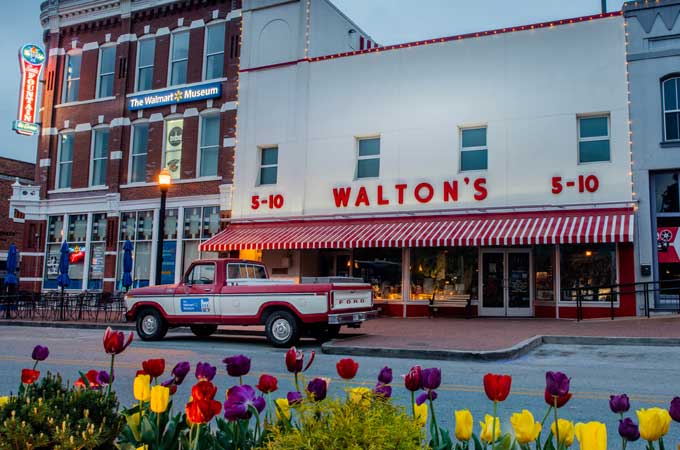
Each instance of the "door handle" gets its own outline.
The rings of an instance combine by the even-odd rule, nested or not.
[[[203,288],[203,291],[206,292],[210,292],[213,290],[209,288]]]

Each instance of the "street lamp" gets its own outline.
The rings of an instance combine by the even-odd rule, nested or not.
[[[158,226],[157,243],[156,262],[155,285],[160,285],[161,281],[163,257],[164,229],[165,221],[166,199],[168,189],[171,182],[171,175],[167,168],[163,168],[159,174],[158,179],[161,195]]]

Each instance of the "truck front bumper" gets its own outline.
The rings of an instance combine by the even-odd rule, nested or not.
[[[343,313],[333,314],[329,314],[328,319],[328,323],[331,325],[339,325],[356,323],[360,323],[368,320],[377,318],[380,311],[379,309],[375,309],[370,311],[354,312]]]

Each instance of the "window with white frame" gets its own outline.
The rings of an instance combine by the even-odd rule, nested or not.
[[[579,163],[602,162],[610,161],[610,146],[609,115],[602,115],[600,116],[584,116],[578,118],[578,136]]]
[[[79,92],[80,76],[82,56],[81,54],[68,54],[65,68],[63,95],[62,102],[66,103],[70,102],[74,102],[78,100]]]
[[[380,167],[380,137],[375,138],[362,138],[358,139],[358,154],[356,176],[357,179],[379,177]]]
[[[460,171],[487,170],[488,168],[487,127],[476,127],[472,128],[465,128],[461,129],[460,166]]]
[[[260,149],[259,185],[271,185],[277,183],[278,161],[278,147],[266,147]]]
[[[201,117],[201,130],[199,156],[200,157],[199,172],[199,177],[212,176],[217,176],[218,156],[219,147],[220,115],[210,115]]]
[[[129,182],[133,183],[146,181],[146,168],[148,149],[149,127],[149,123],[139,123],[133,125],[132,136],[132,144],[130,158],[131,158],[130,167],[130,178]]]
[[[205,69],[204,79],[209,80],[223,77],[225,40],[225,22],[207,26],[206,35],[205,55],[206,60],[204,65]]]
[[[183,31],[172,34],[172,39],[170,67],[170,85],[172,86],[187,83],[187,78],[188,57],[189,49],[189,31]]]
[[[680,104],[678,92],[680,91],[680,77],[675,77],[663,81],[663,95],[664,129],[664,141],[676,141],[680,140]]]
[[[115,67],[115,62],[116,46],[109,46],[100,48],[99,61],[98,88],[97,98],[109,97],[113,95],[113,87]]]
[[[109,130],[108,128],[93,129],[93,139],[91,156],[91,173],[90,186],[102,186],[106,185],[107,172],[108,152]]]
[[[184,209],[184,219],[182,235],[183,247],[182,274],[187,269],[191,262],[198,259],[202,256],[204,258],[216,257],[216,253],[207,253],[205,252],[201,255],[198,250],[199,244],[204,241],[217,234],[220,228],[220,210],[219,206],[210,206],[206,207],[193,207]]]
[[[104,278],[106,242],[107,218],[106,213],[97,213],[92,214],[89,246],[90,257],[89,261],[87,289],[94,290],[101,290],[103,287],[103,278]]]
[[[59,152],[57,172],[57,184],[56,188],[61,189],[70,188],[72,185],[72,169],[73,161],[74,139],[74,133],[61,133],[59,140]]]
[[[120,212],[120,221],[117,278],[117,284],[121,281],[123,273],[123,247],[126,240],[130,240],[133,245],[132,255],[133,261],[133,268],[132,275],[133,283],[132,287],[143,287],[149,285],[151,277],[151,254],[153,234],[153,222],[154,212],[151,210],[140,211]],[[119,283],[116,287],[121,290],[124,288]]]
[[[138,40],[137,57],[137,65],[136,88],[137,91],[152,90],[153,80],[155,49],[155,39],[151,38]]]

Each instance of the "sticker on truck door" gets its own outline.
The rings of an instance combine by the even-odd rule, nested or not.
[[[180,298],[180,306],[181,312],[206,313],[211,312],[210,307],[210,301],[208,297],[204,298]]]

